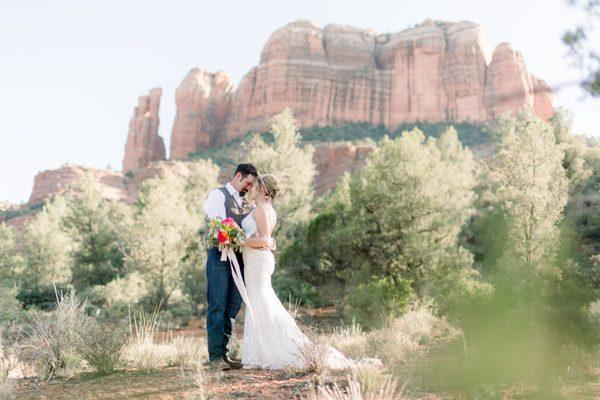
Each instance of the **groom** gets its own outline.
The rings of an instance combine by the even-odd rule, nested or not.
[[[232,334],[232,326],[242,302],[241,296],[233,280],[229,261],[221,261],[221,253],[216,246],[207,249],[206,273],[207,277],[207,298],[208,302],[207,315],[208,347],[210,369],[223,370],[242,368],[241,360],[234,359],[228,355],[228,347],[229,339]],[[253,186],[254,179],[259,175],[254,166],[246,163],[238,165],[231,181],[224,186],[211,191],[204,204],[207,224],[211,220],[216,218],[223,219],[230,216],[241,228],[241,222],[251,209],[242,198]],[[243,260],[240,253],[236,253],[240,266],[243,272]]]

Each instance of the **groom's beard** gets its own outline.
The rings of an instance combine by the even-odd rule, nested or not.
[[[242,189],[239,193],[240,197],[244,197],[247,194],[248,190],[244,188],[245,189]]]

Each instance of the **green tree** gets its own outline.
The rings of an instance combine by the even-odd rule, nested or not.
[[[563,152],[562,164],[569,182],[569,192],[572,194],[581,190],[590,176],[592,172],[586,162],[587,145],[584,137],[572,135],[572,117],[565,109],[558,109],[553,116],[550,121],[557,144]]]
[[[141,187],[133,221],[127,236],[127,249],[126,262],[132,270],[138,271],[149,285],[150,301],[153,306],[158,306],[161,302],[166,306],[171,295],[181,285],[181,275],[187,265],[197,262],[187,255],[191,243],[198,240],[197,231],[199,227],[199,221],[195,220],[189,210],[185,197],[185,179],[168,172],[164,177],[153,178],[144,182]]]
[[[556,245],[559,233],[558,225],[562,218],[562,213],[567,201],[568,189],[568,182],[563,164],[564,153],[558,144],[550,126],[530,114],[516,119],[503,136],[500,150],[491,165],[491,176],[495,184],[494,192],[495,200],[508,217],[508,230],[512,255],[529,270],[545,264],[556,254]]]
[[[22,258],[17,249],[15,235],[13,229],[5,223],[0,223],[0,279],[4,285],[13,285],[17,283],[18,275],[22,270]]]
[[[439,139],[426,138],[421,131],[415,129],[394,140],[384,139],[369,157],[363,174],[344,178],[338,188],[325,203],[322,210],[309,224],[305,232],[284,254],[281,261],[288,271],[310,275],[316,280],[325,275],[347,283],[353,304],[360,309],[350,310],[365,323],[373,323],[378,316],[371,306],[363,310],[364,300],[375,296],[392,301],[394,312],[401,312],[399,305],[405,304],[412,291],[420,297],[433,296],[440,298],[465,295],[482,287],[474,278],[471,255],[458,244],[458,237],[462,227],[473,211],[474,164],[469,150],[462,147],[454,130],[449,128]],[[379,308],[382,312],[390,312],[389,304],[381,304]]]
[[[24,266],[20,277],[23,286],[34,289],[44,285],[51,285],[55,283],[66,283],[70,282],[72,260],[71,256],[74,244],[70,237],[62,228],[62,220],[67,212],[67,207],[65,198],[58,196],[45,205],[42,211],[36,215],[35,219],[27,225],[20,241],[24,259]]]
[[[67,212],[64,219],[64,226],[76,244],[73,254],[73,260],[72,279],[76,287],[80,289],[93,286],[106,284],[118,276],[124,276],[124,257],[121,244],[121,236],[128,218],[126,206],[103,198],[96,184],[90,175],[86,175],[80,182],[75,185],[76,194],[67,199]]]
[[[293,229],[295,223],[305,221],[309,218],[314,194],[312,187],[315,171],[315,167],[312,160],[314,149],[310,146],[301,146],[301,139],[291,109],[287,108],[271,120],[270,129],[273,141],[263,139],[259,134],[255,134],[244,146],[249,162],[253,163],[261,173],[272,173],[279,178],[283,196],[277,200],[278,223],[276,231],[280,245],[288,236]]]
[[[586,164],[591,171],[590,178],[586,184],[585,191],[592,193],[596,193],[600,192],[600,144],[596,144],[595,146],[590,146],[587,150],[585,156]]]
[[[219,167],[209,160],[200,159],[186,164],[188,172],[185,179],[184,196],[189,210],[197,221],[204,221],[205,215],[203,205],[209,191],[218,186],[219,171]]]
[[[425,140],[423,133],[417,129],[404,133],[400,139],[383,141],[367,162],[360,193],[355,193],[368,231],[363,232],[372,238],[361,248],[376,259],[378,254],[385,255],[381,272],[385,275],[393,274],[411,280],[418,293],[423,294],[439,284],[438,280],[448,276],[449,258],[460,257],[465,267],[470,266],[470,257],[457,246],[457,239],[463,225],[473,211],[474,166],[470,151],[462,147],[452,127],[438,139]]]

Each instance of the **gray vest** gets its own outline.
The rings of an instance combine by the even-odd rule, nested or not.
[[[225,207],[226,216],[231,218],[241,227],[242,220],[251,212],[251,208],[246,204],[244,204],[240,207],[233,196],[229,192],[225,186],[218,188],[224,195],[225,199],[224,203]],[[206,231],[208,234],[208,225],[210,221],[208,217],[206,217],[206,224],[207,228]]]

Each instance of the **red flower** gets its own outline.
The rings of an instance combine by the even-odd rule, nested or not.
[[[226,232],[222,231],[219,231],[217,235],[217,237],[220,243],[222,244],[226,244],[229,240],[229,236]]]
[[[230,217],[226,218],[221,222],[225,225],[231,227],[235,226],[235,221]]]

